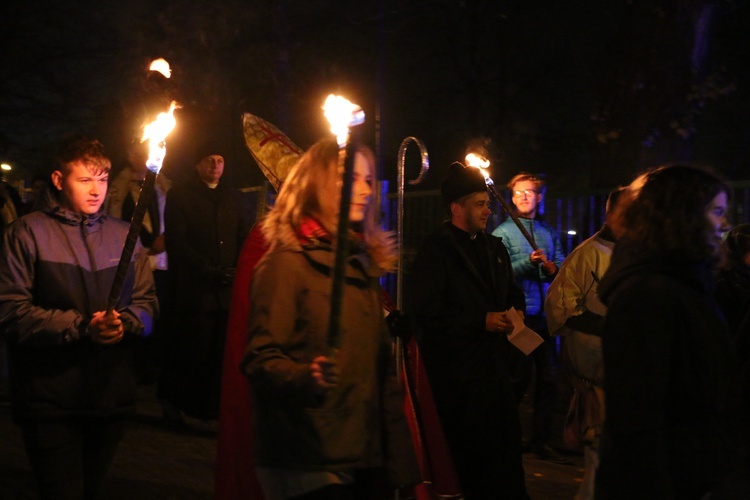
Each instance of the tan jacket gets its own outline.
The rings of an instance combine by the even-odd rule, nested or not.
[[[304,470],[346,471],[350,469],[382,465],[387,454],[394,484],[409,484],[418,481],[418,473],[402,408],[403,397],[392,369],[391,342],[383,317],[378,280],[381,271],[371,264],[365,253],[355,253],[347,262],[341,321],[341,344],[336,356],[340,372],[340,383],[323,398],[315,396],[308,368],[314,357],[331,354],[326,341],[329,319],[331,282],[329,274],[335,256],[327,244],[305,246],[287,244],[270,251],[256,267],[251,286],[251,308],[249,324],[249,342],[243,367],[252,384],[256,419],[255,426],[256,461],[259,466]]]

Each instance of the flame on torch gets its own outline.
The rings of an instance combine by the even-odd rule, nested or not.
[[[169,64],[164,58],[160,58],[152,61],[149,67],[149,71],[156,71],[162,74],[164,77],[169,79],[171,76],[171,69]]]
[[[365,121],[365,115],[360,106],[353,103],[342,97],[331,94],[327,98],[325,104],[323,105],[324,115],[329,122],[331,132],[336,136],[339,147],[344,147],[348,141],[349,131],[350,127],[361,124]]]
[[[482,156],[474,153],[469,153],[465,158],[468,166],[476,168],[481,172],[484,177],[486,185],[488,186],[489,191],[501,205],[504,210],[516,225],[521,233],[535,251],[539,248],[532,236],[521,222],[518,216],[508,203],[497,191],[494,185],[494,182],[487,171],[490,164],[489,160]]]
[[[468,153],[465,158],[467,165],[468,166],[477,168],[481,172],[485,179],[486,185],[493,185],[494,183],[490,177],[487,171],[490,165],[490,161],[484,157],[480,155],[473,153]]]
[[[176,124],[174,116],[174,110],[178,107],[176,102],[172,101],[168,111],[160,113],[154,121],[144,127],[144,132],[140,142],[149,140],[149,155],[146,164],[147,168],[156,174],[158,174],[166,154],[166,138],[174,128]]]

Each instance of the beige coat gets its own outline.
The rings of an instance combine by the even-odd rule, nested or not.
[[[340,372],[340,383],[322,399],[314,394],[308,366],[316,356],[331,354],[326,341],[329,320],[331,281],[329,277],[334,258],[330,246],[320,243],[303,247],[286,244],[269,251],[256,268],[251,285],[251,308],[249,324],[249,342],[243,367],[251,382],[256,414],[255,436],[257,465],[286,469],[339,471],[383,465],[387,454],[393,484],[409,484],[418,480],[418,473],[402,408],[403,398],[392,369],[391,342],[383,317],[378,280],[381,271],[371,264],[364,252],[356,253],[347,261],[341,320],[341,342],[336,357]]]

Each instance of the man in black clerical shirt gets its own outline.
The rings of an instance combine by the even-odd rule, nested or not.
[[[490,211],[488,194],[483,176],[478,169],[453,163],[442,186],[442,196],[450,218],[425,240],[413,264],[413,293],[409,311],[416,324],[416,334],[445,434],[466,499],[527,499],[522,463],[521,430],[508,368],[508,349],[515,349],[506,338],[514,329],[506,311],[513,306],[523,319],[524,295],[514,282],[509,256],[500,239],[487,234],[485,230]]]

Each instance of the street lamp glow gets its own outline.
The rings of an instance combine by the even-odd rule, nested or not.
[[[12,169],[11,165],[10,165],[6,163],[2,163],[0,166],[0,170],[1,169],[4,171],[11,171]]]

